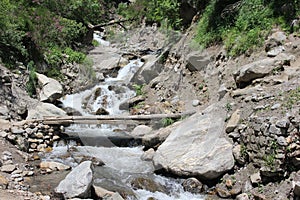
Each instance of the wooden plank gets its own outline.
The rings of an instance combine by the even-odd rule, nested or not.
[[[163,114],[141,115],[130,115],[126,116],[122,115],[106,115],[84,116],[49,116],[45,117],[42,119],[32,120],[27,121],[29,122],[42,122],[45,124],[51,125],[55,125],[84,124],[143,124],[148,123],[152,120],[158,120],[166,118],[178,119],[182,117],[189,116],[195,113],[194,111],[190,111],[188,112],[173,114]]]

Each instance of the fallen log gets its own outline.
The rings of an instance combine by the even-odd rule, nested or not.
[[[123,28],[124,30],[128,30],[127,29],[124,25],[121,24],[124,22],[132,21],[132,19],[123,19],[121,20],[113,20],[109,22],[95,25],[89,23],[88,26],[91,29],[96,30],[100,28],[102,28],[106,26],[110,26],[116,24],[117,24]]]
[[[195,113],[195,111],[190,111],[188,112],[181,113],[175,114],[163,114],[141,115],[131,115],[127,116],[123,115],[109,115],[87,116],[49,116],[45,117],[42,119],[33,120],[31,121],[40,122],[50,125],[59,125],[80,124],[143,124],[147,123],[152,120],[160,120],[166,118],[179,119],[183,117],[189,116]]]

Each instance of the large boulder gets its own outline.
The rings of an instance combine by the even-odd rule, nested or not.
[[[203,55],[199,55],[196,53],[190,53],[192,54],[188,55],[187,62],[187,68],[192,72],[197,71],[201,71],[205,70],[207,66],[210,62],[210,57],[208,56]]]
[[[45,116],[65,116],[67,115],[66,112],[52,104],[48,103],[44,103],[40,102],[35,106],[28,110],[28,113],[27,120],[30,119],[41,119]]]
[[[63,195],[65,199],[76,198],[74,197],[84,198],[88,198],[90,195],[90,189],[92,185],[93,175],[92,166],[92,162],[90,161],[86,161],[84,162],[83,162],[72,170],[66,177],[65,179],[61,181],[57,188],[55,190],[56,193],[61,194]]]
[[[244,87],[251,83],[254,79],[262,78],[268,75],[272,74],[272,73],[274,69],[278,69],[284,66],[290,66],[292,61],[295,61],[295,56],[293,55],[288,54],[284,53],[280,53],[274,58],[268,58],[261,60],[259,60],[243,66],[237,71],[233,74],[236,83],[238,87]]]
[[[103,78],[109,75],[112,76],[110,75],[116,76],[118,71],[120,67],[121,55],[119,55],[117,48],[114,48],[106,46],[100,45],[89,52],[89,56],[93,61],[94,62],[93,69],[95,72],[97,77],[103,80]]]
[[[62,85],[56,80],[48,77],[42,74],[36,73],[39,85],[40,85],[41,89],[40,93],[39,94],[40,101],[44,101],[53,102],[61,97],[62,97],[63,89]]]
[[[206,180],[214,179],[228,171],[234,166],[234,160],[232,152],[232,144],[227,141],[222,135],[224,132],[224,119],[226,114],[224,110],[219,106],[212,105],[206,109],[203,113],[198,113],[187,119],[174,128],[168,138],[160,145],[155,154],[153,160],[155,166],[158,171],[162,169],[180,176],[196,176]]]
[[[157,55],[148,55],[143,57],[144,61],[145,59],[145,64],[141,67],[133,77],[131,80],[131,82],[132,82],[139,85],[146,84],[150,83],[154,78],[158,76],[163,69],[163,66],[161,62],[162,59],[167,56],[167,51],[163,52],[158,58]]]
[[[242,66],[238,71],[234,73],[234,78],[238,86],[247,84],[252,81],[258,78],[261,78],[271,73],[274,68],[275,60],[276,59],[267,58],[262,60],[261,60]]]
[[[281,31],[277,31],[275,32],[271,35],[269,37],[265,43],[265,51],[268,52],[277,47],[283,47],[280,45],[284,45],[285,41],[286,41],[287,37],[285,33]]]

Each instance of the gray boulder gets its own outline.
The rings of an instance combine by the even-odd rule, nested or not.
[[[157,170],[163,169],[180,176],[197,176],[207,180],[215,179],[229,170],[234,166],[234,160],[232,152],[232,146],[222,135],[224,131],[224,120],[226,113],[220,106],[212,105],[206,109],[203,113],[198,113],[180,123],[179,126],[174,128],[169,136],[159,147],[154,155],[153,162]]]
[[[120,194],[116,192],[116,193],[113,194],[113,195],[106,197],[103,198],[103,200],[124,200]]]
[[[270,58],[266,58],[266,59],[261,60],[242,66],[238,71],[234,73],[234,78],[237,84],[237,85],[246,84],[258,78],[261,78],[271,73],[274,68],[275,60]]]
[[[276,31],[278,32],[275,32],[271,35],[269,37],[265,44],[265,51],[268,52],[273,49],[284,44],[287,38],[286,34],[285,33],[281,31]]]
[[[0,115],[1,115],[5,116],[9,114],[9,110],[6,105],[0,105]]]
[[[163,58],[165,53],[162,54],[162,55],[158,57],[155,55],[148,55],[143,57],[144,61],[145,59],[145,64],[140,68],[139,69],[137,73],[135,74],[131,80],[131,82],[141,85],[145,83],[147,84],[151,82],[154,78],[158,76],[163,69],[163,67],[160,60]]]
[[[236,197],[236,200],[249,200],[248,194],[244,193],[240,194]]]
[[[187,68],[192,72],[197,71],[201,71],[205,70],[205,69],[210,62],[210,57],[208,56],[198,55],[194,53],[189,55],[188,54],[187,63]]]
[[[30,119],[41,119],[45,116],[65,116],[67,115],[66,112],[52,104],[48,103],[44,103],[40,102],[35,106],[28,110],[28,113],[27,120]]]
[[[48,77],[42,74],[36,73],[39,85],[40,85],[41,89],[40,93],[39,94],[40,101],[44,101],[53,102],[61,97],[62,97],[63,89],[61,84],[56,80]]]
[[[63,195],[65,199],[76,198],[74,197],[84,198],[88,198],[90,195],[90,189],[92,185],[93,175],[92,166],[92,162],[90,161],[86,161],[84,162],[83,162],[72,170],[66,177],[65,179],[60,182],[58,186],[55,190],[56,193],[61,194]]]
[[[237,127],[239,123],[241,118],[240,113],[241,112],[238,108],[231,116],[226,126],[226,130],[225,128],[226,133],[230,133],[231,132]]]
[[[132,136],[137,137],[141,137],[148,134],[152,132],[152,128],[148,126],[144,125],[138,125],[140,126],[135,127],[131,133]]]

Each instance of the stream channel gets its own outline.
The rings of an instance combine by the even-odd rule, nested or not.
[[[53,151],[44,158],[44,160],[50,160],[62,162],[73,167],[77,165],[79,158],[94,159],[103,161],[106,165],[94,167],[94,185],[99,186],[111,191],[117,191],[122,194],[127,194],[127,199],[133,199],[146,200],[150,199],[165,200],[172,200],[176,199],[185,200],[203,199],[202,195],[196,195],[184,191],[181,185],[182,179],[166,177],[154,173],[155,169],[151,161],[146,161],[141,159],[144,152],[143,147],[139,145],[129,136],[128,131],[133,129],[129,125],[124,123],[115,125],[103,124],[94,125],[80,124],[71,125],[65,129],[66,134],[73,138],[79,138],[83,145],[79,145],[72,139],[68,140],[68,145],[59,143],[54,146]],[[99,108],[103,108],[111,115],[129,115],[129,112],[119,109],[120,104],[130,98],[135,97],[135,92],[128,88],[129,81],[137,71],[144,63],[139,59],[129,61],[131,62],[120,69],[116,78],[107,77],[104,82],[99,83],[92,88],[75,94],[65,96],[62,101],[64,107],[71,107],[78,111],[83,115],[93,115]],[[144,189],[138,189],[133,186],[132,181],[140,178],[150,180],[155,183],[151,191]]]

